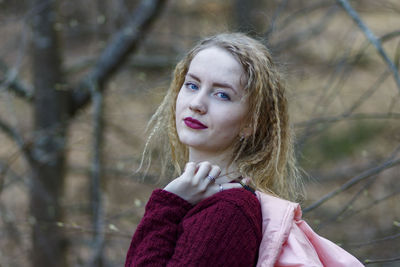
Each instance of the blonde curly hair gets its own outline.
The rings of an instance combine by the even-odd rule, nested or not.
[[[299,200],[303,193],[301,180],[294,155],[293,147],[292,132],[289,124],[287,100],[285,96],[285,86],[268,49],[259,41],[240,33],[223,33],[202,40],[177,64],[169,89],[161,104],[151,119],[148,126],[149,136],[145,146],[141,166],[144,160],[148,160],[149,167],[151,160],[151,152],[155,146],[160,149],[159,153],[163,167],[160,173],[164,174],[170,165],[177,175],[182,172],[182,168],[188,160],[188,148],[179,141],[175,123],[175,107],[177,96],[184,82],[189,67],[192,60],[200,51],[210,47],[218,47],[224,49],[234,56],[243,67],[247,77],[247,82],[244,88],[249,99],[249,115],[247,119],[252,130],[251,135],[243,140],[238,138],[234,144],[234,151],[232,160],[238,167],[241,174],[245,177],[250,177],[252,185],[258,190],[272,194],[288,200]]]

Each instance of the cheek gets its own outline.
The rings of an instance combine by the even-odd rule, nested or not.
[[[229,118],[225,117],[221,117],[220,121],[220,125],[221,131],[225,132],[226,136],[235,136],[239,134],[240,130],[242,127],[242,123],[244,119],[244,115],[239,115],[241,116],[232,116]]]
[[[220,118],[221,122],[228,128],[232,130],[237,130],[241,129],[244,124],[246,116],[247,110],[245,107],[239,106],[232,109],[224,111],[226,112],[221,112],[221,114],[229,114],[226,116],[224,116]]]
[[[180,90],[178,94],[176,99],[175,106],[176,113],[179,113],[177,112],[181,111],[185,104],[185,97],[183,95],[182,91]]]
[[[182,100],[180,94],[181,93],[179,93],[176,100],[175,105],[175,115],[177,119],[179,117],[177,116],[180,112],[182,108]]]

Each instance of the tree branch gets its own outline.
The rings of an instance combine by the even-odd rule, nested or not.
[[[0,130],[6,134],[10,139],[16,143],[21,150],[22,151],[27,152],[28,147],[27,144],[20,134],[12,127],[5,122],[1,120],[0,121]]]
[[[16,94],[16,95],[29,101],[33,101],[33,89],[32,89],[27,86],[17,78],[17,73],[18,72],[13,69],[10,70],[2,60],[0,60],[0,71],[4,74],[3,77],[0,77],[0,92],[3,90],[10,90]]]
[[[104,168],[104,175],[108,178],[114,178],[128,180],[131,182],[133,182],[152,186],[160,183],[160,177],[156,175],[153,175],[141,172],[135,172],[130,169],[129,170],[125,170],[117,168]],[[82,175],[86,174],[91,171],[87,166],[77,165],[72,165],[70,171],[74,174],[78,174]],[[140,159],[132,158],[133,161],[140,161]]]
[[[380,119],[386,120],[389,119],[393,119],[397,120],[400,119],[400,113],[389,113],[385,114],[373,113],[357,113],[350,116],[345,116],[342,114],[338,116],[334,117],[324,117],[312,119],[311,120],[302,122],[296,123],[293,125],[297,128],[308,127],[314,126],[319,124],[332,123],[345,120],[365,120],[375,119],[373,120]]]
[[[357,248],[370,245],[374,245],[374,244],[387,241],[392,240],[399,238],[400,238],[400,233],[398,233],[393,235],[392,235],[369,241],[360,243],[354,243],[346,245],[346,247],[357,247]]]
[[[365,24],[361,19],[358,14],[351,6],[348,2],[347,0],[336,0],[337,3],[340,4],[358,26],[363,32],[369,41],[376,49],[380,55],[384,60],[388,66],[393,75],[396,82],[398,88],[400,93],[400,80],[399,71],[395,65],[384,50],[380,41],[374,34]]]
[[[166,2],[165,0],[142,0],[139,6],[132,15],[126,26],[113,36],[113,38],[110,44],[103,52],[92,70],[88,75],[81,83],[77,90],[73,91],[72,100],[71,115],[73,115],[91,101],[89,86],[91,84],[97,84],[101,88],[105,88],[102,86],[123,64],[131,53],[134,52],[147,33],[150,27]]]
[[[368,89],[363,94],[349,109],[338,116],[334,117],[325,117],[308,120],[308,121],[295,124],[295,127],[306,127],[306,129],[302,135],[298,139],[296,146],[300,151],[307,138],[324,130],[328,127],[314,129],[311,127],[320,124],[333,123],[347,119],[353,120],[354,119],[393,119],[400,118],[400,114],[389,112],[387,115],[383,114],[357,114],[350,116],[351,113],[371,96],[374,92],[378,90],[379,88],[389,75],[391,72],[386,69],[380,76],[374,84]],[[354,59],[350,60],[351,66],[346,65],[344,63],[349,60],[345,58],[342,58],[337,65],[342,69],[342,80],[350,78],[351,67],[353,65],[360,61],[370,43],[366,40],[364,45],[362,45],[358,53],[354,57]],[[400,35],[400,31],[394,31],[381,36],[380,41],[385,42]],[[316,114],[317,110],[316,109],[322,106],[326,109],[329,103],[324,102],[321,106],[324,96],[323,94],[318,101],[317,101],[312,113]],[[333,84],[336,74],[334,72],[327,84],[329,86]],[[392,105],[395,105],[396,98],[393,98]],[[398,64],[397,56],[396,58],[395,63]],[[346,81],[338,81],[343,84]],[[332,98],[324,97],[328,100]],[[326,90],[323,91],[325,95]]]
[[[348,189],[359,182],[383,171],[396,165],[400,164],[400,158],[398,159],[390,159],[386,161],[382,164],[378,166],[371,168],[356,176],[351,179],[344,184],[340,187],[332,191],[324,196],[320,199],[304,209],[303,208],[303,213],[307,213],[323,204],[323,203],[337,195],[342,192]]]
[[[11,166],[18,158],[23,150],[19,149],[16,152],[12,153],[11,154],[9,158],[4,163],[1,159],[0,162],[0,195],[2,192],[4,187],[6,174],[7,175],[11,172],[16,176],[12,171]]]
[[[329,8],[327,12],[323,15],[319,21],[310,27],[291,36],[279,42],[272,45],[271,49],[275,52],[283,51],[295,46],[304,41],[310,40],[313,37],[318,35],[325,30],[329,23],[333,18],[333,16],[337,10],[337,6],[332,6],[334,7]]]
[[[376,199],[373,201],[372,201],[363,207],[356,210],[352,210],[354,211],[346,217],[349,218],[361,212],[366,210],[370,210],[373,206],[377,205],[391,198],[400,194],[400,189],[398,189],[394,191],[390,193],[390,194],[378,199]]]
[[[270,39],[270,37],[275,30],[276,21],[281,13],[285,8],[287,5],[288,0],[281,0],[273,15],[269,26],[267,30],[263,35],[266,40]]]
[[[93,85],[91,89],[93,106],[93,119],[92,152],[90,180],[90,189],[92,217],[92,221],[93,229],[95,230],[92,242],[92,254],[88,264],[88,266],[99,266],[103,265],[104,258],[103,257],[103,251],[105,244],[104,232],[102,230],[104,227],[104,217],[103,192],[102,188],[103,182],[103,161],[104,133],[104,100],[102,91],[97,86]]]
[[[382,259],[370,260],[368,259],[364,261],[365,266],[366,265],[369,264],[380,263],[391,262],[400,261],[400,257],[396,257],[394,258]]]
[[[342,219],[344,213],[349,210],[352,209],[354,202],[361,196],[363,192],[373,185],[373,184],[377,179],[377,177],[372,177],[367,180],[367,181],[356,193],[348,202],[344,204],[342,208],[332,216],[331,217],[331,218],[324,222],[319,225],[318,226],[318,231],[327,225],[337,221],[338,219]]]
[[[314,1],[311,2],[310,5],[302,7],[287,15],[286,16],[279,25],[276,25],[275,30],[278,31],[282,31],[289,26],[296,22],[298,19],[310,16],[310,12],[311,13],[317,10],[328,7],[331,7],[332,5],[331,1],[327,1],[323,0],[318,2]]]
[[[56,226],[60,228],[62,228],[66,230],[75,231],[80,233],[95,234],[97,230],[74,223],[71,223],[57,222]],[[120,230],[110,223],[107,230],[105,227],[101,229],[103,235],[106,236],[112,236],[130,239],[132,238],[132,234],[130,233],[120,231]],[[47,222],[37,222],[40,223],[44,226],[48,226],[49,225],[45,223]]]

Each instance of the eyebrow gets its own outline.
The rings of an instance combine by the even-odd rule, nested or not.
[[[236,90],[235,90],[233,86],[228,83],[225,83],[217,82],[212,84],[216,85],[214,86],[230,89],[236,94],[238,94]],[[186,77],[187,76],[189,76],[194,79],[198,82],[201,82],[200,78],[199,78],[195,75],[191,73],[187,73]]]

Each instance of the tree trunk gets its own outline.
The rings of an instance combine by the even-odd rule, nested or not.
[[[55,29],[56,11],[56,0],[33,0],[32,10],[36,11],[32,20],[33,38],[32,52],[33,58],[32,64],[35,90],[34,107],[34,138],[32,150],[32,183],[30,195],[30,211],[33,219],[32,238],[32,262],[34,267],[55,266],[67,266],[66,255],[66,240],[60,223],[63,222],[63,214],[61,202],[64,186],[66,133],[68,121],[68,102],[69,96],[63,85],[60,49]]]

